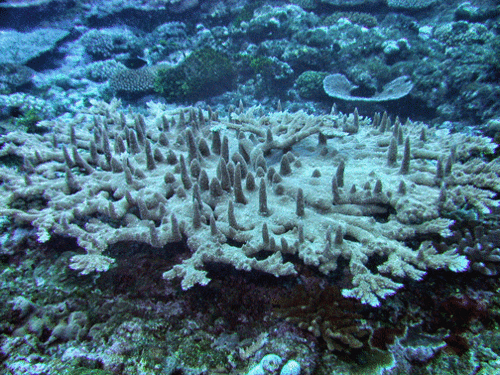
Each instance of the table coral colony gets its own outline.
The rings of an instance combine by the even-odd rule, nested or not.
[[[206,285],[210,280],[203,264],[210,262],[228,264],[239,270],[257,270],[277,276],[297,275],[296,265],[301,261],[327,275],[337,272],[350,273],[350,283],[341,293],[375,307],[402,286],[405,279],[420,280],[428,269],[447,269],[458,272],[468,269],[468,260],[453,248],[438,252],[430,241],[450,235],[450,213],[466,206],[484,214],[499,204],[494,197],[500,190],[498,161],[486,162],[479,157],[493,152],[494,145],[489,138],[459,134],[408,121],[404,124],[377,113],[372,120],[353,114],[332,113],[320,116],[280,111],[263,115],[260,108],[234,108],[223,118],[209,108],[169,108],[161,104],[149,103],[146,116],[122,109],[119,100],[109,103],[93,102],[91,107],[69,119],[65,117],[39,124],[54,131],[43,135],[12,132],[2,137],[0,157],[19,160],[20,167],[1,166],[0,173],[1,214],[10,216],[18,223],[29,224],[36,228],[39,241],[46,241],[55,234],[75,238],[86,254],[72,256],[70,267],[84,274],[107,270],[115,260],[104,254],[109,245],[124,241],[147,244],[165,251],[176,251],[166,244],[184,241],[191,251],[190,256],[163,273],[166,279],[180,278],[182,288],[187,289],[196,284]]]

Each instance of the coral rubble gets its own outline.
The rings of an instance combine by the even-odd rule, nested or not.
[[[340,265],[351,275],[350,286],[343,289],[342,294],[374,306],[401,286],[404,278],[420,280],[427,270],[445,268],[457,272],[468,268],[468,259],[452,250],[438,252],[430,241],[448,236],[452,222],[445,214],[465,205],[483,214],[499,204],[493,197],[500,191],[498,161],[485,162],[479,156],[493,152],[494,145],[489,138],[456,134],[409,122],[403,126],[397,118],[392,125],[386,114],[370,119],[359,116],[357,112],[348,116],[335,112],[320,116],[279,111],[263,116],[258,108],[230,110],[228,118],[223,119],[209,109],[173,108],[151,102],[145,116],[124,111],[115,99],[109,104],[94,101],[92,107],[70,119],[66,117],[42,122],[43,127],[53,128],[53,133],[41,135],[12,132],[1,138],[0,158],[18,161],[18,167],[0,167],[0,214],[10,216],[18,223],[30,224],[37,229],[39,241],[45,242],[54,234],[75,238],[86,254],[72,256],[70,267],[84,274],[108,269],[114,260],[105,254],[109,245],[121,242],[145,243],[160,250],[170,243],[185,242],[191,251],[191,256],[164,273],[166,279],[181,278],[184,290],[210,281],[203,264],[212,262],[232,265],[239,270],[257,270],[277,276],[297,275],[296,264],[300,262],[316,267],[326,275],[334,273]]]

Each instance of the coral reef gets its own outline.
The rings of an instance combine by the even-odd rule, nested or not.
[[[52,105],[47,101],[39,97],[24,93],[15,93],[8,95],[0,95],[0,107],[14,109],[22,114],[28,113],[30,111],[34,111],[44,119],[48,119],[54,117],[56,112]]]
[[[275,301],[279,307],[275,312],[280,316],[285,317],[287,322],[293,323],[305,331],[310,333],[316,338],[324,343],[329,351],[343,352],[349,354],[353,351],[358,351],[362,348],[366,349],[371,335],[371,329],[369,325],[363,322],[362,315],[358,314],[363,310],[361,304],[357,301],[349,300],[342,297],[338,287],[323,287],[317,282],[305,282],[304,284],[300,284],[284,296]]]
[[[8,63],[0,64],[0,93],[8,93],[30,83],[34,72],[33,70],[25,66],[16,64]]]
[[[23,64],[37,57],[46,52],[51,51],[57,46],[57,43],[67,36],[69,32],[65,30],[53,28],[46,28],[35,31],[24,33],[12,30],[5,30],[0,35],[0,46],[4,52],[0,57],[0,63]]]
[[[229,58],[225,53],[214,49],[205,47],[198,50],[194,51],[182,61],[179,65],[172,67],[158,66],[154,85],[155,91],[170,101],[176,101],[189,99],[194,100],[223,92],[231,88],[235,73]]]
[[[41,126],[54,129],[52,134],[38,135],[12,132],[1,138],[0,157],[18,160],[20,167],[0,168],[1,214],[36,228],[39,241],[48,241],[53,234],[74,237],[87,254],[72,256],[70,267],[84,274],[107,270],[114,260],[104,254],[109,245],[119,243],[146,243],[161,251],[167,244],[184,242],[191,251],[187,258],[163,274],[166,279],[181,278],[184,290],[210,281],[204,265],[211,262],[231,265],[239,270],[264,272],[276,276],[297,275],[295,263],[303,262],[326,274],[348,272],[352,278],[341,294],[374,306],[401,286],[404,278],[420,280],[428,269],[444,268],[457,272],[467,269],[468,259],[452,250],[439,253],[429,240],[448,237],[453,221],[443,216],[465,204],[479,213],[486,213],[499,204],[494,195],[500,191],[498,161],[485,162],[477,155],[492,154],[494,145],[489,138],[456,134],[409,122],[403,126],[397,118],[392,125],[387,115],[376,115],[373,121],[355,113],[348,116],[338,113],[318,116],[280,111],[261,116],[258,108],[232,110],[227,120],[218,119],[218,113],[193,108],[168,110],[165,105],[150,102],[147,116],[133,115],[120,109],[120,101],[114,100],[109,104],[94,101],[92,107],[74,117],[40,122]]]
[[[378,3],[378,0],[327,0],[321,0],[322,3],[331,4],[337,6],[353,7],[357,7],[361,5],[372,5]]]
[[[154,85],[156,78],[157,68],[153,67],[144,67],[140,69],[125,69],[119,70],[114,74],[112,76],[109,81],[109,85],[112,90],[118,94],[125,95],[134,95],[148,93],[152,93],[154,89]]]
[[[0,171],[0,372],[12,375],[37,374],[198,374],[263,374],[298,375],[363,374],[500,374],[500,222],[499,218],[500,70],[499,1],[447,2],[436,0],[288,0],[284,1],[218,0],[0,0]],[[333,99],[324,92],[323,79],[331,73],[341,74],[335,84],[344,97]],[[412,90],[396,101],[395,93]],[[119,94],[124,102],[107,102]],[[391,100],[380,102],[380,92]]]
[[[295,83],[296,88],[299,94],[302,98],[309,99],[313,99],[324,98],[326,95],[322,87],[324,78],[329,74],[324,72],[312,71],[306,71],[300,75],[297,79]]]
[[[384,86],[382,92],[377,93],[370,97],[365,97],[355,96],[351,94],[352,91],[357,89],[358,87],[350,82],[344,75],[336,73],[325,77],[323,81],[323,86],[326,93],[330,96],[338,99],[365,102],[377,102],[400,99],[408,94],[412,90],[413,86],[408,76],[399,77],[388,83]]]
[[[35,6],[51,2],[52,0],[6,0],[1,3],[0,2],[0,7],[10,8],[11,7],[15,8],[16,7],[21,7],[19,8],[26,7]]]
[[[199,5],[199,1],[197,0],[170,0],[166,2],[170,3],[169,4],[169,10],[175,13],[182,13],[190,10],[194,8]]]
[[[331,26],[336,24],[342,18],[347,18],[350,22],[369,28],[375,27],[379,24],[376,18],[368,13],[360,12],[336,12],[324,19],[323,24],[326,26]]]
[[[283,359],[279,356],[275,354],[268,354],[262,358],[259,364],[252,368],[246,375],[258,375],[273,374],[277,372],[281,366]],[[281,369],[280,375],[299,375],[301,367],[299,363],[295,360],[287,361]]]
[[[111,81],[115,75],[120,71],[124,71],[127,69],[125,65],[114,60],[106,60],[94,62],[88,65],[86,69],[86,78],[93,81],[98,82],[103,82],[109,80],[111,86]]]
[[[135,49],[137,50],[139,42],[138,38],[127,28],[116,28],[96,29],[92,29],[86,33],[81,38],[81,42],[87,54],[95,60],[103,60],[108,59],[117,54],[133,54]]]
[[[478,226],[474,232],[474,236],[468,231],[459,243],[459,252],[466,255],[471,262],[471,269],[488,276],[494,276],[498,274],[498,270],[500,263],[500,230],[494,230],[484,233],[483,227]]]
[[[202,48],[211,48],[230,56],[235,75],[234,84],[228,88],[237,96],[223,95],[224,89],[200,99],[210,99],[210,105],[222,104],[226,106],[240,99],[249,105],[268,104],[263,98],[280,98],[288,110],[306,109],[325,111],[326,102],[323,96],[303,96],[293,84],[306,71],[341,73],[358,88],[353,95],[367,97],[382,91],[383,85],[401,76],[409,76],[415,88],[404,99],[412,110],[412,116],[433,124],[449,121],[459,130],[464,126],[477,126],[498,117],[500,112],[498,80],[499,54],[496,20],[499,11],[494,4],[457,4],[428,0],[298,0],[290,2],[251,2],[247,0],[197,1],[136,0],[104,2],[86,2],[83,7],[72,1],[55,0],[46,4],[24,8],[4,8],[0,20],[6,32],[0,40],[7,52],[1,61],[26,63],[37,72],[32,85],[43,99],[58,101],[65,110],[81,106],[80,97],[110,100],[110,91],[106,82],[116,71],[117,65],[138,57],[152,66],[160,64],[176,67],[191,53]],[[40,54],[29,44],[37,30],[51,32],[48,26],[65,29],[63,37],[48,41],[40,36],[39,45],[50,44]],[[67,95],[68,90],[50,91],[59,84],[51,68],[69,76],[79,88]],[[177,97],[174,90],[165,84],[164,96],[170,101],[195,102],[201,97]],[[353,103],[343,101],[339,105],[344,112],[353,112]],[[396,113],[398,103],[387,103],[383,109]],[[168,78],[184,83],[186,78],[167,74]],[[249,73],[246,61],[259,62]],[[4,4],[29,4],[33,1],[8,1]],[[144,90],[137,93],[134,98],[152,94]],[[102,59],[111,60],[104,65],[92,65]],[[173,14],[177,6],[180,11],[187,9],[182,15]],[[37,55],[25,61],[24,53]],[[19,61],[13,61],[17,53],[24,57]],[[365,115],[377,109],[372,105]],[[187,83],[188,91],[197,86]],[[311,88],[315,91],[321,89],[320,85]],[[144,13],[149,22],[143,22]],[[24,15],[28,10],[33,17]],[[247,56],[239,61],[237,56]]]
[[[398,8],[416,10],[426,8],[431,6],[434,5],[440,1],[438,0],[387,0],[387,5],[392,8]]]
[[[164,63],[150,66],[145,66],[140,69],[120,69],[110,77],[109,85],[115,94],[126,96],[133,96],[156,92],[169,101],[188,100],[193,100],[221,93],[231,88],[235,73],[227,55],[212,48],[202,48],[193,52],[177,65],[172,67]]]

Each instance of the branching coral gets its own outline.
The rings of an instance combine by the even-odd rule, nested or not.
[[[255,109],[233,111],[227,120],[218,119],[217,113],[194,108],[169,110],[164,105],[151,103],[147,116],[137,115],[121,110],[119,100],[108,104],[96,101],[86,113],[79,114],[70,121],[61,119],[42,123],[54,130],[52,134],[37,135],[14,132],[2,137],[0,157],[16,156],[25,161],[20,169],[1,167],[0,172],[1,214],[11,216],[19,223],[29,223],[37,229],[40,241],[47,241],[52,234],[74,237],[87,254],[72,257],[71,267],[85,273],[106,270],[114,260],[103,254],[109,245],[122,241],[148,244],[159,249],[183,240],[192,252],[190,257],[163,274],[166,279],[181,278],[183,289],[210,282],[203,264],[211,262],[228,264],[245,271],[258,270],[277,276],[297,274],[294,263],[301,262],[316,267],[324,274],[348,271],[352,277],[352,286],[342,290],[343,296],[351,296],[373,306],[400,287],[405,278],[420,280],[427,269],[446,268],[457,272],[467,269],[468,260],[451,250],[440,254],[427,239],[449,236],[451,220],[444,216],[464,203],[482,212],[499,205],[494,195],[499,192],[498,161],[487,162],[471,156],[492,153],[493,145],[490,139],[430,129],[422,124],[391,122],[386,115],[372,121],[355,113],[349,116],[334,113],[320,116],[278,111],[261,117]]]
[[[293,290],[290,296],[284,296],[276,302],[279,307],[276,311],[278,315],[285,317],[287,321],[294,323],[300,328],[323,340],[330,351],[336,351],[348,353],[366,347],[371,334],[371,329],[363,320],[359,312],[362,307],[358,302],[344,299],[338,288],[334,287],[321,288],[319,284],[299,285]]]

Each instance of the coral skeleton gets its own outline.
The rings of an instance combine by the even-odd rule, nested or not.
[[[45,242],[55,235],[73,237],[86,253],[72,257],[70,267],[85,274],[107,270],[115,261],[105,253],[109,246],[121,242],[145,243],[162,251],[176,251],[168,244],[184,241],[191,251],[190,256],[164,272],[164,279],[180,278],[183,290],[210,282],[204,264],[211,262],[231,265],[238,270],[258,270],[275,276],[298,275],[296,265],[301,262],[327,275],[342,272],[351,276],[350,285],[341,291],[344,296],[357,298],[363,303],[375,306],[402,286],[405,279],[420,280],[428,269],[446,269],[456,272],[467,270],[468,260],[453,249],[439,253],[430,239],[449,237],[452,220],[445,215],[467,204],[469,208],[486,213],[499,205],[494,196],[500,192],[499,161],[486,162],[477,156],[493,152],[494,146],[490,138],[458,134],[416,123],[384,125],[356,113],[348,115],[336,112],[320,116],[282,111],[262,115],[260,108],[238,108],[223,119],[210,109],[175,108],[151,102],[145,115],[125,111],[117,99],[109,103],[93,101],[90,108],[70,119],[63,117],[41,124],[54,131],[43,135],[12,132],[1,137],[0,157],[19,161],[20,167],[0,166],[0,214],[36,228],[39,241]],[[406,145],[395,148],[393,139],[397,133]]]

